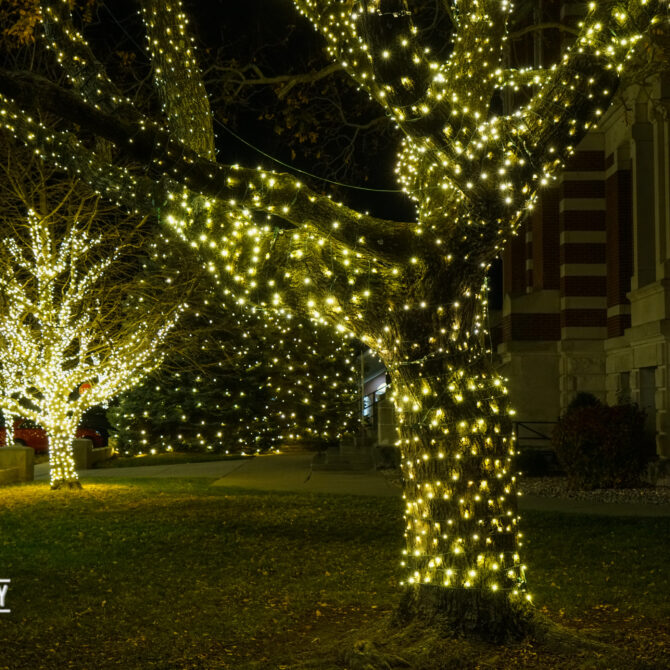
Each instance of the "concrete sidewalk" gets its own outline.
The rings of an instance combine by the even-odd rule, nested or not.
[[[224,475],[212,484],[216,486],[284,491],[377,496],[400,496],[400,489],[392,484],[387,477],[375,470],[359,471],[313,471],[311,465],[314,455],[309,453],[290,453],[258,456],[241,468]]]
[[[156,477],[202,477],[215,479],[213,486],[298,492],[383,496],[401,495],[399,488],[391,484],[386,477],[375,471],[356,472],[328,471],[312,471],[311,466],[314,453],[287,453],[283,454],[266,454],[242,459],[204,462],[187,464],[82,470],[78,472],[81,482],[109,478],[122,479]],[[35,466],[35,480],[47,480],[49,476],[48,462]]]
[[[337,471],[313,471],[311,467],[313,453],[287,453],[282,454],[265,454],[251,458],[186,464],[84,470],[78,473],[83,482],[114,478],[123,479],[157,477],[201,477],[213,479],[212,486],[258,490],[374,496],[383,497],[400,497],[400,488],[384,475],[374,470],[357,472]],[[670,504],[620,503],[608,503],[524,495],[520,499],[520,510],[530,510],[614,516],[637,516],[670,517]],[[48,462],[35,466],[35,480],[48,480]]]
[[[145,466],[78,470],[79,477],[84,481],[93,479],[120,478],[126,479],[131,478],[180,477],[196,477],[217,478],[223,476],[255,459],[241,459],[203,462],[186,464]],[[34,477],[37,481],[49,479],[49,463],[42,463],[35,466],[34,471]]]
[[[546,497],[526,495],[522,495],[519,499],[519,511],[530,510],[549,512],[570,513],[586,515],[609,516],[658,517],[670,517],[670,504],[618,502],[614,503]]]

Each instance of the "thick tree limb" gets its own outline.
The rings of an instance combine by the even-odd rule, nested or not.
[[[49,47],[53,50],[68,79],[84,100],[102,111],[108,112],[130,110],[132,104],[109,78],[104,68],[80,32],[74,27],[68,3],[61,0],[46,0],[41,3],[42,22]]]
[[[302,226],[307,222],[327,235],[353,246],[359,245],[361,237],[367,239],[376,257],[399,255],[404,256],[411,234],[410,225],[380,219],[354,211],[313,192],[291,176],[239,167],[221,165],[200,157],[180,143],[172,140],[170,134],[159,125],[148,122],[144,124],[127,121],[115,115],[106,114],[86,104],[76,95],[33,73],[17,73],[0,69],[0,91],[14,99],[21,108],[52,112],[114,143],[125,158],[144,166],[156,178],[164,176],[180,183],[183,187],[206,196],[235,202],[237,206],[270,213],[294,226]],[[381,235],[385,241],[378,244]]]
[[[362,216],[321,196],[313,195],[290,176],[240,168],[219,166],[189,155],[189,160],[215,171],[222,181],[208,181],[203,191],[185,188],[185,175],[178,181],[162,172],[159,176],[134,175],[129,170],[115,167],[86,148],[67,132],[49,130],[23,113],[11,100],[4,100],[4,117],[13,120],[12,131],[47,158],[81,178],[110,200],[122,204],[131,211],[157,216],[179,235],[199,246],[210,270],[218,275],[229,274],[232,286],[239,285],[237,298],[271,306],[284,305],[323,318],[326,313],[349,322],[348,327],[360,329],[369,316],[366,305],[371,306],[370,289],[374,287],[376,309],[384,309],[388,288],[395,285],[382,280],[393,272],[394,262],[405,261],[415,244],[409,226]],[[65,96],[75,119],[106,130],[102,136],[117,141],[130,136],[126,158],[142,161],[153,142],[143,140],[142,133],[159,130],[131,128],[138,133],[132,138],[127,122],[90,108],[75,94],[58,88],[41,79],[36,79],[37,91],[26,92],[27,83],[35,80],[34,75],[10,77],[0,72],[0,88],[3,81],[24,103],[36,99],[55,101],[46,91]],[[273,214],[295,226],[294,230],[284,231],[254,222],[253,212]],[[375,237],[368,239],[362,234],[365,226],[375,225]],[[331,222],[324,233],[313,222]],[[352,312],[344,307],[352,302],[362,306]],[[396,229],[396,238],[385,233],[385,228]],[[201,191],[210,197],[209,201],[202,201]]]
[[[214,136],[210,106],[195,55],[196,48],[192,37],[186,33],[187,18],[179,0],[174,0],[166,10],[164,0],[142,0],[142,10],[153,69],[154,81],[162,106],[167,128],[172,138],[181,142],[201,156],[211,159],[215,157]]]
[[[563,58],[559,66],[551,71],[551,76],[522,110],[517,123],[511,119],[511,131],[528,150],[537,168],[553,163],[560,152],[557,148],[562,145],[571,150],[607,107],[615,93],[619,82],[619,72],[646,30],[662,16],[667,21],[667,2],[650,0],[645,3],[630,3],[626,12],[608,2],[597,6],[585,20],[576,43]]]

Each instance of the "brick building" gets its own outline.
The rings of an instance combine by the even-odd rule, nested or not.
[[[557,181],[543,192],[537,206],[503,256],[502,310],[498,317],[498,352],[501,371],[509,378],[512,395],[520,421],[554,421],[578,391],[588,391],[611,404],[632,400],[648,411],[648,428],[656,433],[658,455],[670,459],[670,129],[668,123],[670,107],[670,75],[645,88],[628,89],[623,102],[607,111],[598,129],[585,138]]]

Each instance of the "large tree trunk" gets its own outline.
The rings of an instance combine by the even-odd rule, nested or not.
[[[395,351],[384,360],[390,372],[398,420],[404,485],[405,515],[405,549],[402,562],[405,592],[400,615],[443,622],[447,630],[457,634],[478,634],[496,640],[524,635],[532,618],[519,551],[521,534],[518,527],[516,477],[511,465],[515,447],[506,388],[503,379],[494,371],[479,328],[482,313],[478,295],[473,290],[470,303],[436,310],[432,333],[421,332],[427,321],[406,315],[396,321]]]
[[[52,489],[67,488],[81,488],[75,468],[72,448],[72,444],[76,429],[64,422],[53,421],[50,425],[45,425],[49,446],[50,480]]]

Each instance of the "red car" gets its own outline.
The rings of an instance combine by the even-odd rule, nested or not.
[[[14,442],[27,446],[32,447],[36,453],[44,453],[48,452],[48,439],[45,430],[36,426],[33,422],[25,419],[14,419]],[[95,448],[104,446],[104,440],[101,434],[94,430],[86,428],[78,428],[76,432],[76,438],[87,438],[91,440]],[[0,446],[6,446],[7,442],[6,427],[0,428]]]

